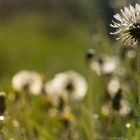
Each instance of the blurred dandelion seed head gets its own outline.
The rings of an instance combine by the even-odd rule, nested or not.
[[[129,124],[128,122],[126,125],[126,128],[130,128],[131,126],[130,122]]]
[[[113,24],[110,24],[110,26],[116,29],[116,31],[110,34],[117,35],[117,40],[121,40],[124,45],[129,46],[133,46],[137,44],[137,43],[140,39],[140,5],[136,3],[134,8],[131,4],[129,7],[124,7],[124,10],[121,9],[121,14],[118,14],[118,12],[115,16],[114,14],[114,17],[116,21],[112,20]]]
[[[131,111],[131,107],[128,101],[124,99],[122,99],[120,103],[121,107],[119,111],[119,113],[121,116],[125,116],[129,114]]]
[[[112,115],[113,114],[118,115],[124,117],[127,115],[131,113],[131,107],[128,101],[124,99],[120,99],[118,103],[117,101],[118,108],[114,108],[113,105],[113,100],[108,101],[107,103],[103,105],[101,109],[101,113],[106,116]]]
[[[53,79],[45,84],[45,91],[49,99],[55,101],[53,102],[57,102],[58,101],[60,97],[66,99],[64,98],[69,98],[69,97],[73,100],[80,100],[86,95],[87,89],[87,84],[85,79],[79,74],[73,71],[65,71],[67,72],[56,74],[54,78],[55,79]]]
[[[93,60],[95,58],[96,52],[94,49],[88,49],[87,53],[86,54],[86,61],[89,62]]]
[[[109,56],[102,56],[100,57],[96,60],[91,63],[91,70],[95,71],[99,76],[103,74],[104,75],[109,75],[115,72],[115,71],[119,65],[119,61],[117,57]]]
[[[0,121],[4,121],[5,119],[5,117],[4,116],[0,116]]]
[[[132,59],[136,58],[136,51],[132,50],[129,50],[127,53],[127,57],[130,59]]]
[[[114,78],[112,78],[108,84],[107,86],[107,90],[111,98],[114,98],[115,94],[117,93],[120,88],[121,84],[120,86],[120,82],[118,78],[116,77]]]
[[[24,90],[29,90],[30,93],[36,95],[40,94],[42,91],[43,84],[43,80],[41,75],[33,71],[21,71],[17,73],[17,75],[16,73],[12,79],[12,86],[14,90],[20,92]]]

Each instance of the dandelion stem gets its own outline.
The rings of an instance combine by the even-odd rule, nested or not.
[[[140,104],[140,84],[139,80],[140,68],[140,63],[139,59],[140,59],[139,51],[140,51],[139,45],[138,43],[137,52],[137,79],[136,77],[137,83],[137,88],[138,102],[139,106]]]

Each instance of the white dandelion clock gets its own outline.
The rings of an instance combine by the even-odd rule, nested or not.
[[[118,60],[114,57],[110,58],[106,58],[106,64],[105,62],[102,68],[102,72],[105,74],[109,74],[114,72],[117,68]]]
[[[16,74],[15,75],[12,79],[12,86],[15,91],[20,92],[26,90],[26,89],[30,91],[29,92],[35,95],[37,95],[41,93],[43,85],[43,80],[41,75],[33,71],[21,71]]]
[[[121,99],[120,102],[119,108],[117,109],[113,108],[112,103],[112,101],[110,101],[103,105],[101,109],[101,113],[106,116],[112,115],[115,114],[113,115],[118,115],[122,117],[124,117],[130,114],[132,110],[130,105],[128,101],[124,99]]]
[[[129,7],[124,7],[123,11],[121,8],[121,14],[118,14],[114,15],[115,21],[113,20],[111,21],[114,23],[109,25],[117,30],[116,31],[110,34],[118,35],[117,36],[116,40],[121,40],[121,42],[125,45],[129,46],[133,46],[137,44],[140,39],[140,5],[136,3],[134,8],[131,4]]]
[[[85,79],[79,74],[73,71],[67,71],[67,72],[56,74],[58,75],[55,75],[54,79],[53,79],[45,84],[45,90],[48,97],[56,100],[59,98],[57,97],[67,98],[71,98],[73,100],[81,100],[86,95],[87,89],[87,84]]]
[[[130,114],[131,110],[131,107],[128,101],[124,99],[122,101],[121,99],[120,106],[121,106],[119,112],[120,116],[125,116],[129,114]]]
[[[114,116],[118,115],[123,117],[131,113],[131,108],[129,102],[125,99],[123,97],[122,93],[122,89],[120,89],[115,93],[116,94],[112,96],[109,101],[108,100],[104,106],[103,106],[101,111],[102,113],[103,114],[108,116],[109,115],[116,115]],[[114,85],[119,85],[115,83]],[[113,90],[112,94],[114,92]]]
[[[109,94],[111,98],[115,98],[114,97],[119,90],[121,86],[119,79],[117,77],[113,77],[115,78],[112,78],[109,82],[107,86],[107,91]]]
[[[91,63],[91,70],[95,71],[99,76],[103,74],[104,75],[109,75],[115,72],[119,65],[119,61],[117,57],[109,56],[103,56],[99,58]]]

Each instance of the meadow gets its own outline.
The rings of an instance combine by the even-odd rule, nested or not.
[[[54,12],[52,7],[50,7],[51,10],[43,12],[39,10],[27,8],[19,10],[10,13],[10,10],[8,11],[0,10],[6,14],[0,14],[1,20],[0,20],[0,140],[140,140],[140,93],[139,84],[140,77],[138,72],[139,48],[138,44],[134,47],[123,46],[120,42],[115,40],[115,37],[109,34],[113,29],[110,28],[111,21],[113,19],[113,15],[109,15],[104,19],[104,13],[100,13],[100,9],[90,9],[90,2],[86,3],[84,0],[81,7],[77,10],[77,7],[74,10],[70,10],[75,12],[70,14],[68,14],[66,9],[60,10],[62,7],[60,6],[57,7],[58,9]],[[90,10],[96,10],[94,13],[89,15]],[[118,11],[117,8],[111,13]],[[101,0],[100,3],[104,3]],[[79,12],[79,11],[84,11],[84,12]]]

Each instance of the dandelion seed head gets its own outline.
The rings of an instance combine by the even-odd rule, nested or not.
[[[125,116],[129,114],[131,112],[131,108],[129,102],[127,101],[128,100],[122,99],[120,103],[121,107],[119,111],[119,113],[121,116]]]
[[[119,64],[119,62],[118,58],[111,56],[102,56],[100,57],[96,60],[91,63],[91,70],[95,71],[99,76],[103,74],[104,75],[109,75],[113,73],[114,73],[117,68]]]
[[[102,106],[101,111],[102,114],[106,116],[113,115],[111,114],[122,116],[120,117],[124,117],[129,114],[130,114],[131,110],[131,107],[128,101],[124,99],[120,99],[117,103],[118,106],[114,108],[113,105],[113,100],[111,100]]]
[[[4,116],[0,116],[0,121],[4,121],[5,119],[5,117]]]
[[[126,45],[127,46],[133,46],[137,44],[140,39],[140,5],[136,3],[134,8],[131,4],[129,7],[124,7],[123,11],[122,9],[120,10],[121,12],[120,14],[116,13],[118,14],[114,15],[115,20],[116,21],[112,20],[112,23],[114,23],[109,25],[117,30],[116,31],[110,34],[117,35],[117,40],[121,40],[122,44]]]
[[[45,86],[45,91],[49,99],[55,100],[59,100],[60,97],[65,98],[69,97],[73,100],[80,100],[86,95],[87,89],[87,84],[85,79],[80,74],[73,71],[67,71],[63,73],[56,74],[54,78],[46,83]]]
[[[43,85],[43,81],[41,75],[36,72],[32,71],[21,71],[17,73],[17,75],[16,73],[12,79],[12,86],[14,90],[20,92],[26,89],[27,90],[29,90],[29,92],[35,95],[37,95],[41,93]]]
[[[121,84],[120,86],[120,82],[118,78],[116,77],[114,78],[112,78],[108,84],[107,86],[107,90],[111,98],[113,98],[120,88]]]
[[[131,124],[130,123],[126,123],[126,128],[130,128],[131,126]]]
[[[136,58],[136,51],[132,50],[129,50],[127,53],[127,57],[130,59],[132,59]]]
[[[88,61],[94,58],[96,53],[97,52],[93,49],[89,49],[86,54],[86,60]]]

